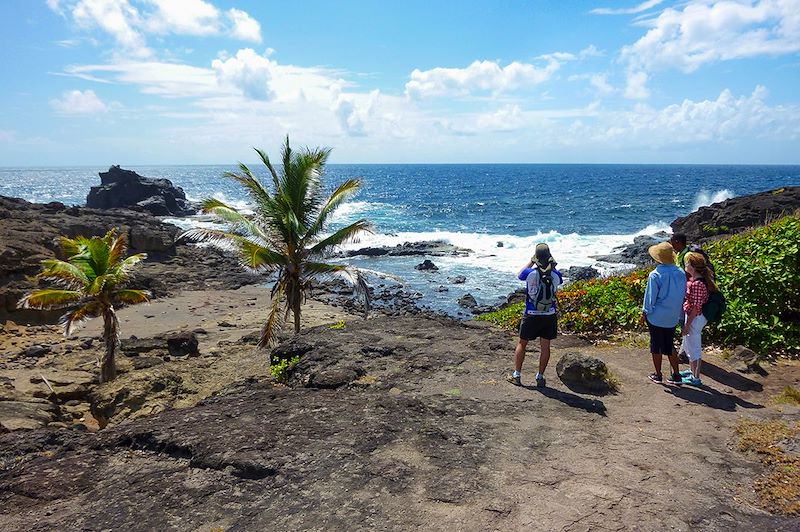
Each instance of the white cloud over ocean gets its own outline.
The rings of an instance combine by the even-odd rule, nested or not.
[[[51,106],[57,113],[71,115],[105,113],[109,111],[109,106],[98,97],[93,90],[73,90],[62,93],[61,98],[52,99],[50,103]]]

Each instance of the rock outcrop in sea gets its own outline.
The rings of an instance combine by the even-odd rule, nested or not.
[[[674,233],[685,233],[689,242],[697,242],[720,235],[738,233],[750,228],[761,225],[783,215],[791,214],[800,209],[800,187],[784,187],[773,190],[745,196],[736,197],[708,206],[702,207],[686,216],[678,218],[670,224]]]
[[[116,165],[110,167],[108,171],[99,173],[101,185],[92,187],[87,197],[86,206],[90,208],[106,209],[115,208],[127,208],[145,211],[157,216],[188,216],[196,213],[196,209],[188,202],[182,188],[174,186],[168,179],[143,177],[133,171],[123,169]]]

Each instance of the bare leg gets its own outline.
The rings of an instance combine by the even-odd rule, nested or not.
[[[526,353],[526,348],[529,341],[520,338],[517,345],[515,350],[514,363],[515,371],[521,372],[522,366],[524,362]]]
[[[678,357],[674,354],[670,354],[668,357],[669,362],[672,369],[672,374],[678,374],[679,372]]]
[[[550,348],[551,340],[540,338],[541,353],[539,359],[539,373],[543,375],[545,371],[549,361],[550,355]]]
[[[689,362],[693,376],[697,379],[700,379],[700,377],[701,359],[697,359],[699,360]]]
[[[654,367],[655,371],[656,374],[661,375],[662,373],[662,355],[660,354],[655,353],[651,353]]]

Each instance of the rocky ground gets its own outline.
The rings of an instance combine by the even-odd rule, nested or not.
[[[88,401],[111,413],[109,427],[93,433],[92,405],[56,401],[55,420],[49,427],[0,435],[0,526],[6,529],[273,530],[373,529],[718,530],[795,530],[797,522],[757,510],[751,484],[763,471],[756,459],[734,452],[732,427],[741,416],[797,418],[797,408],[774,409],[767,400],[785,385],[797,383],[800,367],[787,361],[767,368],[767,376],[737,374],[718,355],[709,356],[703,388],[674,388],[648,383],[649,357],[643,347],[596,347],[569,336],[557,339],[546,388],[516,387],[504,382],[514,343],[513,335],[475,323],[413,316],[364,320],[318,304],[307,310],[308,325],[321,322],[279,348],[282,356],[302,355],[286,386],[270,380],[264,354],[253,349],[265,302],[255,286],[235,291],[212,292],[197,300],[192,293],[120,312],[124,332],[145,338],[188,327],[200,328],[200,356],[174,359],[161,352],[128,350],[121,363],[127,369],[117,381],[92,388]],[[73,352],[7,361],[2,373],[18,393],[48,396],[49,389],[36,375],[47,376],[52,365],[90,361],[94,347],[80,348],[98,332],[90,328],[81,337],[65,342]],[[599,396],[573,391],[560,381],[553,370],[560,356],[571,351],[602,358],[622,383],[618,394]],[[97,371],[90,364],[82,370],[87,380]],[[68,385],[50,381],[55,390]]]

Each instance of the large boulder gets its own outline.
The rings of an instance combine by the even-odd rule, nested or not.
[[[92,187],[87,197],[86,206],[90,208],[108,209],[113,208],[132,208],[145,211],[157,216],[188,216],[197,212],[186,199],[184,191],[179,187],[175,187],[170,180],[144,177],[131,170],[122,169],[118,166],[111,166],[109,172],[100,172],[101,185]]]
[[[583,267],[579,266],[572,266],[564,272],[566,277],[571,281],[578,281],[595,279],[600,276],[600,272],[596,269],[590,266]]]
[[[616,390],[616,386],[605,363],[600,359],[573,352],[569,352],[562,356],[556,367],[557,373],[562,382],[572,389],[601,394],[609,393]]]
[[[701,208],[684,217],[677,218],[671,225],[674,233],[685,233],[689,242],[695,242],[722,234],[732,234],[740,232],[752,227],[761,225],[780,216],[793,213],[800,208],[800,186],[782,188],[750,195],[737,197]]]

